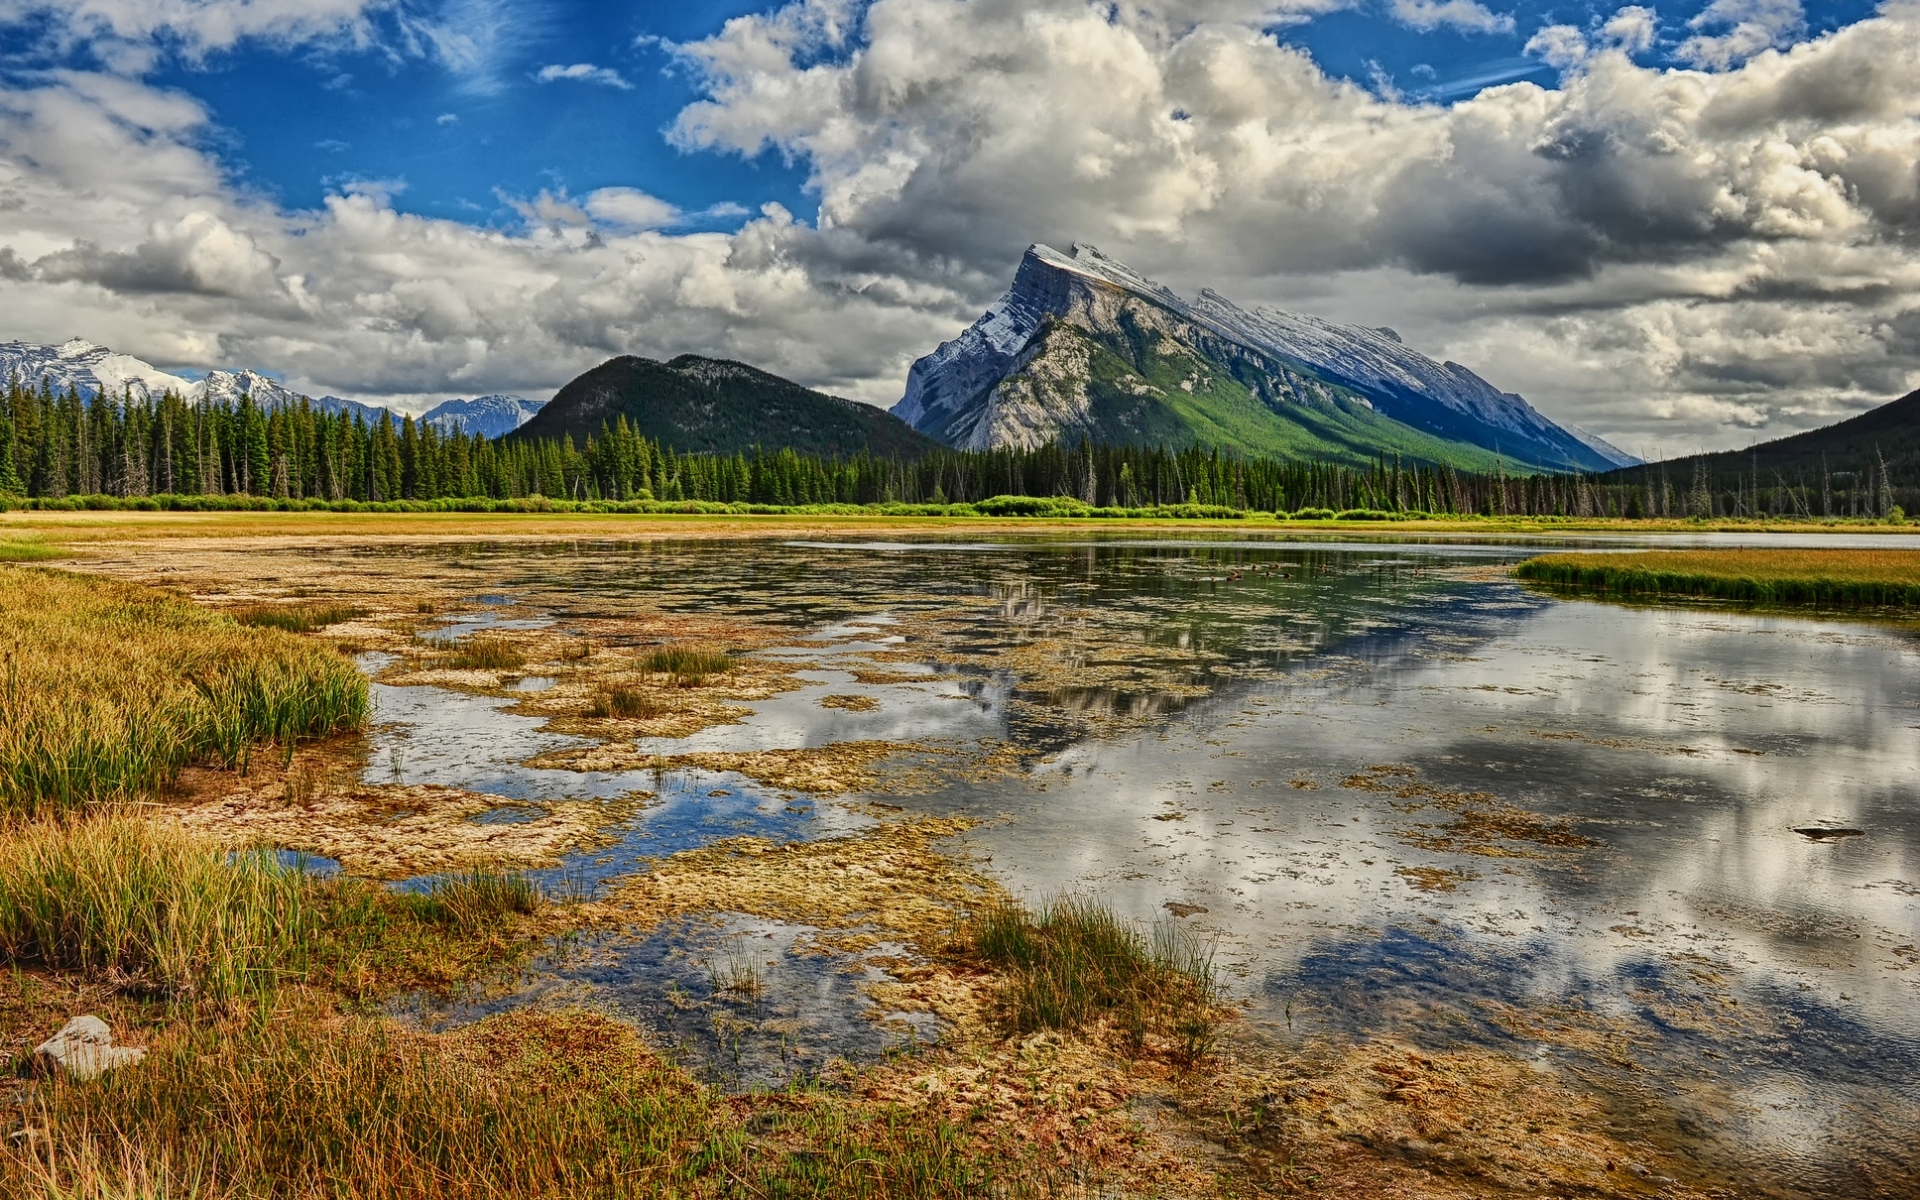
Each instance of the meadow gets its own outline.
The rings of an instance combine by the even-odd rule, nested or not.
[[[1767,605],[1833,608],[1910,607],[1920,603],[1920,551],[1881,549],[1735,549],[1648,550],[1630,553],[1551,554],[1530,559],[1515,568],[1516,577],[1527,581],[1621,597],[1693,597]]]

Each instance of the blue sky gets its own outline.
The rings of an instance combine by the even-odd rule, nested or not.
[[[806,216],[808,167],[771,150],[754,156],[678,151],[663,133],[680,111],[702,95],[697,77],[669,48],[715,34],[728,18],[779,7],[745,2],[601,3],[590,0],[548,0],[535,4],[469,4],[465,15],[474,28],[500,27],[472,65],[395,51],[400,40],[388,25],[388,44],[360,49],[247,43],[190,62],[175,55],[150,80],[204,100],[217,122],[216,152],[235,178],[294,208],[309,208],[352,180],[398,185],[392,200],[398,209],[482,224],[516,222],[519,215],[500,196],[528,198],[545,189],[581,194],[607,186],[638,187],[693,214],[730,204],[741,212],[691,220],[688,227],[738,227],[742,216],[770,199]],[[1269,27],[1280,40],[1308,51],[1327,72],[1373,89],[1394,88],[1415,102],[1451,103],[1492,85],[1524,79],[1552,87],[1559,71],[1523,48],[1543,25],[1595,26],[1620,5],[1491,0],[1487,9],[1511,28],[1481,31],[1447,23],[1424,29],[1395,18],[1387,3],[1371,3]],[[1707,0],[1649,3],[1659,14],[1663,37],[1641,61],[1667,65]],[[1847,25],[1873,10],[1866,0],[1815,3],[1805,20],[1814,33]],[[540,81],[541,69],[578,63],[611,74]]]
[[[1604,0],[794,0],[789,4],[461,0],[0,0],[0,283],[10,299],[0,337],[55,343],[77,335],[178,371],[260,368],[303,390],[421,409],[458,394],[544,395],[614,353],[725,355],[876,405],[896,401],[911,362],[962,329],[1002,290],[1028,242],[1089,242],[1172,286],[1382,326],[1634,451],[1738,445],[1843,418],[1920,386],[1920,0]]]

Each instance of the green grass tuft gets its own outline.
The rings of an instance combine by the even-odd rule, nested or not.
[[[257,604],[234,610],[230,615],[242,625],[278,629],[293,633],[309,633],[323,628],[367,615],[367,609],[336,603],[317,602],[300,604]]]
[[[255,746],[269,741],[283,746],[364,726],[369,710],[368,684],[351,663],[331,648],[276,630],[245,627],[168,592],[91,576],[33,568],[0,567],[0,813],[32,816],[145,798],[174,780],[189,763],[245,767]]]
[[[444,639],[422,639],[423,643],[441,652],[434,665],[441,668],[495,671],[514,671],[526,666],[528,656],[504,636],[479,634],[462,640]]]
[[[652,719],[661,716],[666,710],[654,694],[645,690],[621,685],[615,685],[596,692],[585,714],[593,718]]]
[[[232,855],[215,844],[138,816],[110,813],[16,827],[0,836],[0,954],[12,961],[77,971],[173,999],[227,1000],[266,993],[297,960],[307,919],[303,874],[267,854]]]
[[[702,677],[709,674],[721,674],[733,669],[733,658],[725,650],[698,646],[666,646],[650,652],[642,662],[643,669],[651,672],[671,674],[677,677]]]
[[[538,913],[545,901],[538,887],[521,872],[480,865],[435,878],[426,892],[405,894],[402,898],[420,918],[466,933],[482,933],[498,926],[506,917]]]
[[[1217,993],[1211,950],[1182,925],[1158,923],[1145,935],[1106,906],[1085,897],[1060,897],[1047,902],[1035,911],[1013,902],[992,905],[972,915],[957,939],[962,950],[1005,972],[1007,979],[1000,998],[1004,1018],[1015,1032],[1077,1028],[1102,1018],[1110,1019],[1137,1051],[1152,1035],[1164,1041],[1175,1060],[1190,1065],[1210,1053],[1218,1028]]]

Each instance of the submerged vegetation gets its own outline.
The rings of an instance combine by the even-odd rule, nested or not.
[[[1805,549],[1703,549],[1602,554],[1554,554],[1526,560],[1515,569],[1516,576],[1529,581],[1620,596],[1689,596],[1751,603],[1843,608],[1920,605],[1920,551]]]
[[[146,797],[193,763],[244,767],[254,746],[265,742],[288,748],[296,742],[362,726],[369,715],[367,682],[349,661],[327,647],[272,629],[250,629],[168,592],[95,577],[28,568],[0,569],[0,809],[17,815],[69,810]]]

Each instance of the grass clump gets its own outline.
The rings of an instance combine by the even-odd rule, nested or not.
[[[731,670],[734,664],[732,656],[723,649],[709,647],[681,645],[661,647],[650,652],[642,661],[642,669],[651,672],[670,675],[682,683],[697,685],[708,674],[723,674]]]
[[[1045,1029],[1075,1029],[1105,1018],[1111,1021],[1137,1053],[1152,1038],[1162,1039],[1174,1060],[1190,1066],[1211,1052],[1219,1021],[1211,950],[1182,925],[1160,922],[1145,934],[1098,901],[1072,896],[1052,899],[1035,911],[1012,901],[976,911],[960,930],[959,948],[1007,975],[1000,998],[1003,1017],[1014,1032],[1023,1034]]]
[[[337,603],[315,602],[300,604],[256,604],[234,610],[229,614],[242,625],[278,629],[293,633],[308,633],[367,615],[367,609]]]
[[[1557,554],[1531,558],[1514,568],[1517,578],[1619,596],[1689,596],[1751,603],[1840,608],[1920,605],[1920,551],[1819,549],[1705,549],[1604,554]]]
[[[0,835],[0,954],[10,961],[77,971],[173,999],[196,998],[223,1001],[267,991],[299,956],[308,919],[304,874],[267,853],[235,855],[188,832],[124,813],[99,813],[67,821],[20,825]]]
[[[474,866],[433,879],[426,892],[409,894],[405,899],[422,919],[468,933],[481,932],[514,915],[534,915],[543,907],[544,898],[538,887],[521,872],[488,866]]]
[[[645,690],[621,685],[616,685],[596,691],[585,714],[593,718],[652,719],[659,717],[667,711],[657,696]]]
[[[173,781],[189,763],[245,767],[254,746],[271,742],[289,748],[297,741],[364,726],[370,708],[365,678],[334,650],[274,629],[248,628],[166,591],[91,576],[31,568],[0,568],[0,813],[38,815],[142,798]]]
[[[449,639],[422,639],[422,644],[440,652],[433,665],[441,668],[466,670],[513,671],[521,669],[528,662],[526,654],[508,639],[497,635],[478,634],[461,640]]]

